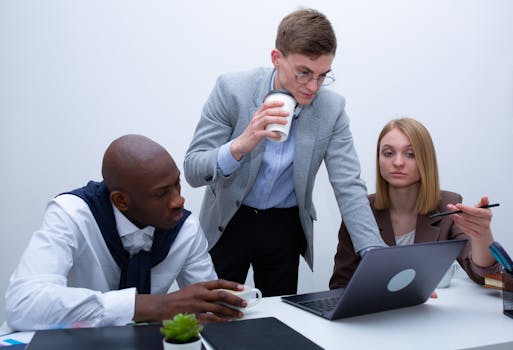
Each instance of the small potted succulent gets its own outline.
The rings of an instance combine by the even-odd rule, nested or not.
[[[184,314],[180,313],[175,315],[173,319],[165,320],[163,321],[163,325],[160,330],[161,333],[164,337],[163,342],[164,350],[200,350],[202,344],[199,334],[203,328],[199,323],[194,314],[186,313]]]

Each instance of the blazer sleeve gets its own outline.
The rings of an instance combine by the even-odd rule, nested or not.
[[[218,176],[222,176],[217,167],[217,160],[220,147],[232,139],[234,131],[234,123],[233,116],[238,114],[236,112],[229,110],[228,105],[233,106],[237,106],[236,101],[230,101],[234,98],[228,93],[229,89],[222,75],[218,79],[207,101],[203,107],[201,117],[197,126],[191,143],[185,155],[184,166],[184,175],[188,183],[193,187],[198,187],[211,184],[217,180]]]
[[[495,264],[487,268],[480,267],[473,263],[471,256],[471,244],[470,239],[459,227],[452,223],[451,226],[449,239],[468,239],[469,241],[463,250],[458,257],[457,260],[460,265],[465,271],[471,280],[480,285],[484,285],[484,275],[495,272]]]
[[[361,259],[355,252],[351,238],[344,222],[342,222],[339,230],[337,251],[334,260],[334,266],[333,273],[328,284],[330,289],[342,288],[346,286],[354,272]]]
[[[369,204],[365,182],[360,178],[360,163],[354,145],[349,123],[349,119],[344,110],[344,105],[345,101],[342,97],[342,105],[325,153],[324,160],[328,172],[329,180],[333,189],[341,215],[349,233],[356,252],[371,246],[382,247],[387,246],[380,234],[376,221]]]

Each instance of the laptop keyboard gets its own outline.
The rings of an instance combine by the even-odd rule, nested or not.
[[[339,299],[339,297],[334,297],[330,298],[322,299],[306,301],[302,302],[297,303],[306,307],[320,312],[323,313],[330,311],[335,308],[336,305]]]

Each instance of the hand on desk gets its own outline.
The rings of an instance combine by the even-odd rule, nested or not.
[[[134,321],[138,322],[159,321],[171,318],[178,313],[196,313],[200,322],[219,322],[242,317],[243,313],[238,310],[219,304],[219,302],[239,307],[246,307],[247,303],[244,299],[238,297],[231,293],[216,289],[226,289],[238,291],[243,290],[244,286],[237,283],[223,280],[217,280],[213,281],[203,282],[191,285],[178,291],[162,295],[140,294],[136,296],[136,301]]]

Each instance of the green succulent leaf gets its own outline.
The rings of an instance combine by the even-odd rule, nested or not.
[[[199,334],[203,328],[202,326],[198,324],[195,314],[185,313],[186,314],[180,313],[175,315],[173,319],[163,321],[163,326],[160,330],[162,335],[167,339],[174,340],[182,342],[186,342],[190,340],[198,338]]]

